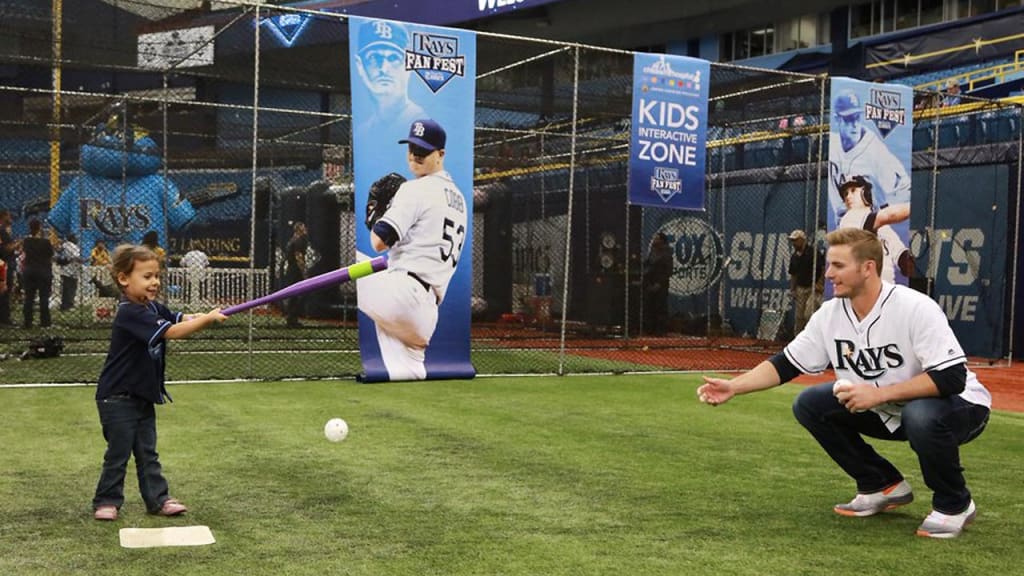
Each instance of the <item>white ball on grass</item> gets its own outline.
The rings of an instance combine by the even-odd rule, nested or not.
[[[349,429],[347,424],[342,418],[333,418],[326,423],[324,429],[324,433],[327,439],[332,442],[339,442],[343,440],[347,437]]]

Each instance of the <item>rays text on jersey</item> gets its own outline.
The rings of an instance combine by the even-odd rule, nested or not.
[[[858,348],[852,340],[835,339],[837,364],[835,370],[850,370],[864,380],[873,380],[882,376],[891,368],[897,368],[903,366],[905,359],[896,344],[887,344],[883,346]]]

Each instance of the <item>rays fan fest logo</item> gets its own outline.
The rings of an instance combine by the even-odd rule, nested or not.
[[[902,95],[898,92],[879,89],[870,89],[870,101],[864,105],[865,118],[874,122],[883,138],[887,136],[893,129],[906,123],[906,112],[902,103]]]
[[[435,94],[452,78],[456,76],[463,77],[465,73],[465,56],[459,54],[459,38],[423,32],[413,32],[412,49],[405,52],[405,70],[410,71],[415,71]]]
[[[653,175],[651,177],[651,190],[657,194],[667,204],[673,196],[682,192],[682,182],[679,174],[679,170],[675,168],[659,167],[655,167]]]

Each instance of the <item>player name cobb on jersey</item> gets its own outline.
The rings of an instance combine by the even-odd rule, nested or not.
[[[445,187],[444,191],[446,198],[448,207],[456,210],[461,213],[465,213],[465,202],[463,196],[457,191],[447,187]]]

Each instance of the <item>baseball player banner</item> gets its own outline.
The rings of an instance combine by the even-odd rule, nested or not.
[[[704,210],[705,147],[710,65],[708,61],[674,55],[636,53],[634,57],[633,103],[629,171],[629,200],[631,204],[698,210]]]
[[[913,93],[909,86],[866,82],[836,76],[831,82],[831,107],[828,192],[829,204],[828,230],[845,227],[859,227],[878,233],[885,250],[881,278],[887,282],[905,284],[914,272],[914,263],[909,248],[909,227],[911,193],[912,121]]]
[[[472,32],[386,20],[349,17],[351,67],[354,180],[357,215],[356,259],[361,261],[386,252],[389,262],[388,269],[357,281],[360,345],[365,382],[471,377],[476,374],[470,360],[470,333],[473,158],[476,38]]]

